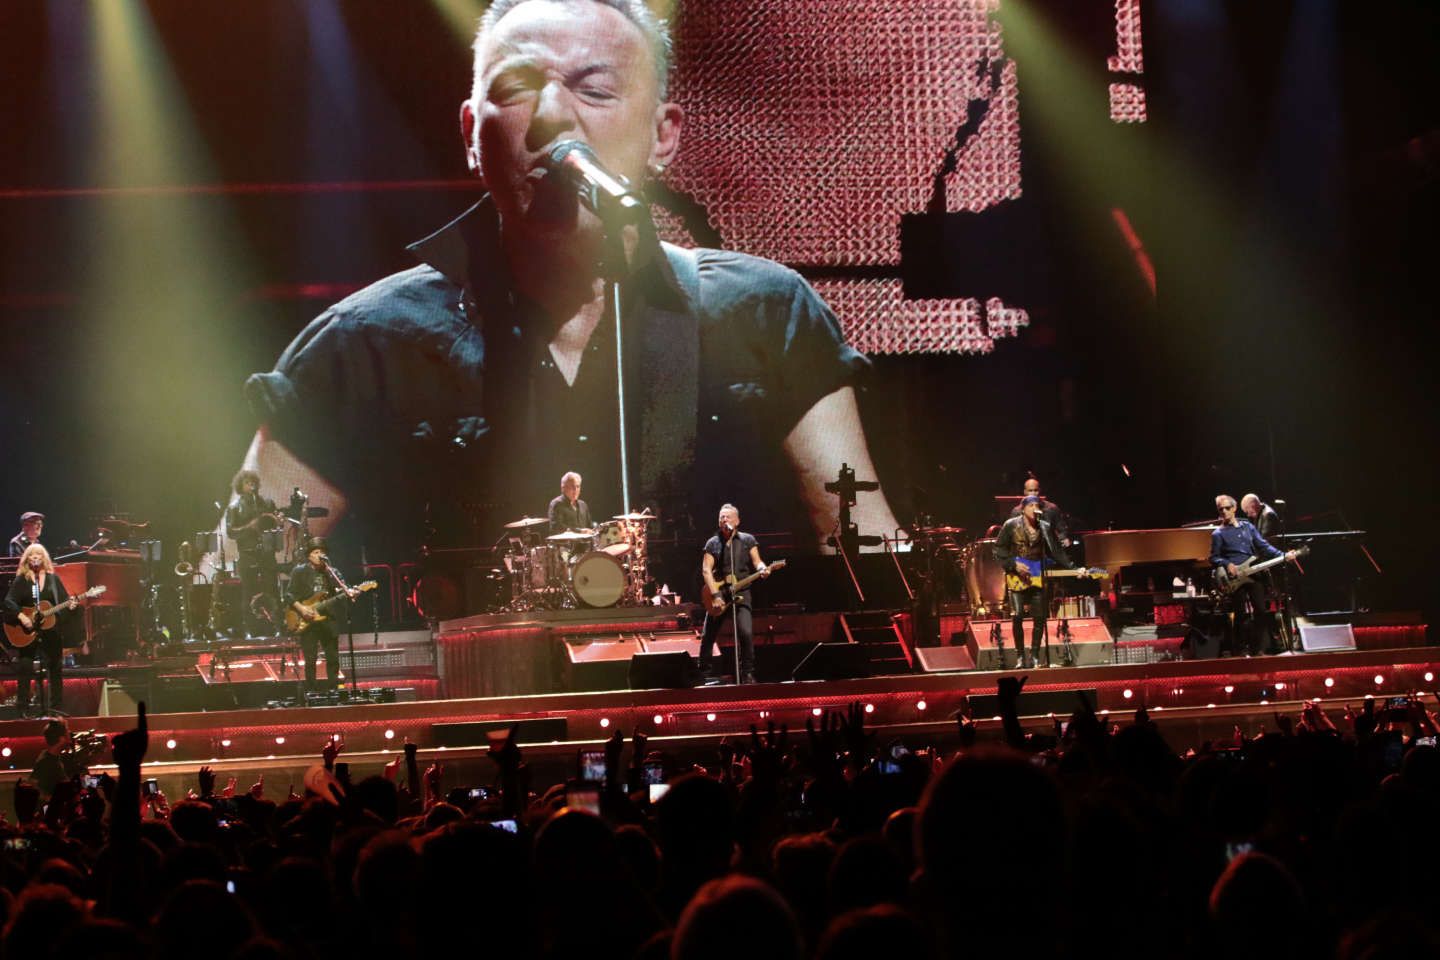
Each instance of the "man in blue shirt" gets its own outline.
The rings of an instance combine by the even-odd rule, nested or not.
[[[1283,556],[1281,551],[1267,542],[1252,523],[1238,518],[1236,500],[1229,495],[1221,494],[1215,498],[1220,521],[1213,533],[1210,559],[1213,570],[1217,575],[1222,568],[1231,576],[1238,575],[1238,566],[1253,557],[1262,560]],[[1245,584],[1232,595],[1236,620],[1245,617],[1250,637],[1245,644],[1245,653],[1252,656],[1260,652],[1259,632],[1265,625],[1262,621],[1268,608],[1264,581],[1258,577]],[[1267,653],[1277,653],[1269,630],[1265,629]],[[1283,554],[1287,559],[1294,559],[1294,551]],[[1249,614],[1246,618],[1247,598]]]

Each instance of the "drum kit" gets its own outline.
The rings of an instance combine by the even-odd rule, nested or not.
[[[505,609],[510,612],[547,609],[600,608],[645,604],[648,558],[647,542],[648,524],[658,518],[647,511],[618,515],[592,528],[571,529],[543,537],[539,531],[549,526],[547,518],[526,516],[506,524],[508,546],[503,563],[510,583],[510,600]]]
[[[964,540],[965,528],[945,525],[919,525],[913,531],[913,537],[928,559],[932,582],[943,583],[946,578],[940,575],[943,568],[959,572],[963,584],[964,600],[972,616],[979,617],[999,616],[1003,614],[1006,600],[1004,571],[994,557],[995,537]]]

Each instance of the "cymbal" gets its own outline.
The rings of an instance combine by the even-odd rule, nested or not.
[[[613,520],[640,521],[647,521],[658,520],[657,516],[646,512],[636,513],[632,513],[617,515],[612,517]]]
[[[556,542],[569,542],[593,539],[594,533],[581,530],[571,530],[551,535],[545,538],[547,541]]]
[[[965,532],[965,528],[950,526],[942,526],[938,527],[928,527],[916,528],[916,533],[923,535],[940,535],[959,534]]]
[[[515,521],[504,524],[505,529],[517,529],[526,528],[550,523],[547,518],[529,517],[527,516]]]

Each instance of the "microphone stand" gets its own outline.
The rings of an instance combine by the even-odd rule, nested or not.
[[[351,674],[349,681],[350,692],[353,699],[358,693],[358,680],[354,644],[353,618],[347,616],[347,643]],[[322,560],[328,574],[339,587],[343,591],[348,595],[350,589],[340,574],[329,562],[328,557]]]
[[[605,237],[602,270],[604,277],[606,311],[613,325],[615,338],[618,421],[618,439],[620,466],[621,496],[624,513],[631,512],[629,472],[626,399],[623,294],[621,278],[625,275],[627,266],[624,243],[624,222],[601,216]]]

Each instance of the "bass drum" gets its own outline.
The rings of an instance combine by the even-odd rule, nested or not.
[[[973,614],[998,614],[1005,599],[1005,585],[1004,570],[994,558],[995,537],[971,542],[963,549],[962,560],[966,589]]]
[[[614,606],[625,593],[626,577],[622,563],[615,557],[602,551],[595,551],[586,554],[576,561],[571,572],[571,589],[578,601],[588,607],[601,608]]]

